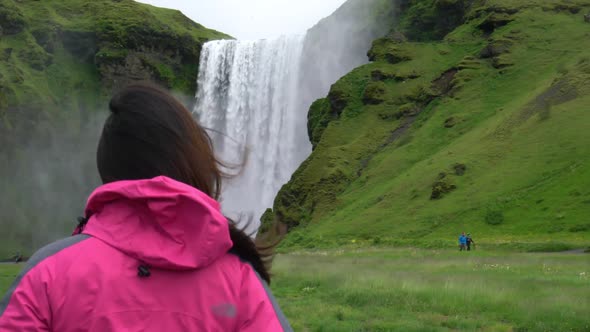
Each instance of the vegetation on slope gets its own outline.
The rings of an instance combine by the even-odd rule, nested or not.
[[[18,250],[31,249],[53,239],[55,233],[63,235],[63,228],[69,229],[75,217],[72,212],[81,210],[88,191],[97,183],[93,156],[100,124],[96,110],[106,110],[106,102],[112,91],[131,81],[144,80],[153,81],[184,95],[192,96],[195,92],[201,46],[208,40],[230,38],[226,35],[206,28],[190,20],[178,11],[158,8],[128,0],[101,0],[93,1],[71,0],[0,0],[0,160],[0,176],[2,183],[2,199],[0,203],[0,258]]]
[[[26,1],[0,0],[0,109],[2,137],[8,139],[12,129],[21,125],[33,124],[49,112],[67,109],[93,108],[101,95],[132,80],[152,80],[171,88],[187,94],[194,94],[197,68],[201,45],[209,39],[229,38],[228,36],[205,28],[191,21],[178,11],[158,8],[128,0],[81,1],[77,0],[55,1]]]
[[[528,249],[562,249],[590,244],[590,225],[587,217],[590,213],[590,156],[587,106],[590,102],[590,51],[580,40],[588,39],[590,27],[584,18],[590,9],[586,1],[545,0],[539,1],[489,0],[485,1],[400,1],[401,16],[389,36],[375,41],[368,55],[373,63],[355,69],[332,86],[329,96],[314,103],[309,112],[309,133],[315,150],[278,194],[272,213],[289,226],[291,232],[283,245],[287,247],[323,247],[356,241],[377,244],[446,246],[455,244],[457,234],[462,231],[472,232],[479,241]]]

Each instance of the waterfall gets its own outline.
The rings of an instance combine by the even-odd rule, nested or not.
[[[274,198],[281,187],[311,152],[307,129],[307,113],[312,102],[318,98],[325,97],[331,85],[350,70],[367,62],[367,51],[375,38],[385,35],[389,29],[389,23],[395,16],[391,10],[379,11],[374,10],[384,1],[378,0],[349,0],[329,17],[322,20],[308,31],[304,37],[283,37],[272,40],[250,41],[215,41],[206,43],[202,50],[198,78],[197,102],[194,111],[202,125],[209,129],[217,155],[222,161],[237,164],[244,160],[246,150],[246,163],[237,177],[225,182],[222,194],[222,206],[225,214],[234,218],[242,214],[251,215],[254,227],[266,208],[272,207]]]
[[[237,176],[225,182],[221,197],[224,214],[234,218],[244,214],[250,216],[255,225],[266,209],[272,207],[274,198],[282,185],[286,183],[292,174],[311,151],[306,124],[308,107],[299,97],[299,80],[301,57],[304,39],[296,36],[271,40],[249,41],[224,40],[208,42],[203,47],[199,69],[197,99],[194,111],[202,125],[209,130],[217,156],[224,162],[233,165],[245,162]]]

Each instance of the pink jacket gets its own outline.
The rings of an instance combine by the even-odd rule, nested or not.
[[[275,301],[270,291],[251,266],[227,251],[233,246],[229,234],[228,223],[221,213],[217,202],[194,188],[165,177],[159,177],[149,180],[116,182],[99,187],[89,198],[86,213],[91,216],[82,234],[49,245],[36,253],[0,303],[0,331],[49,331],[62,332],[85,331],[248,331],[256,332],[292,331]]]

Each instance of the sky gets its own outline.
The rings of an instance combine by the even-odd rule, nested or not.
[[[347,0],[140,0],[139,2],[148,3],[160,7],[172,8],[180,10],[191,19],[205,26],[228,34],[238,39],[249,40],[271,38],[286,34],[302,34],[320,20],[333,12]]]

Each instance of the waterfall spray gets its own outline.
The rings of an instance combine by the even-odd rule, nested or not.
[[[209,130],[218,158],[229,164],[245,163],[239,175],[225,183],[221,198],[224,212],[231,217],[247,214],[257,221],[267,207],[271,207],[277,192],[311,151],[306,128],[307,108],[299,97],[299,78],[303,38],[298,36],[278,38],[274,40],[244,41],[227,40],[210,42],[204,45],[201,57],[196,106],[194,110],[201,124]]]

